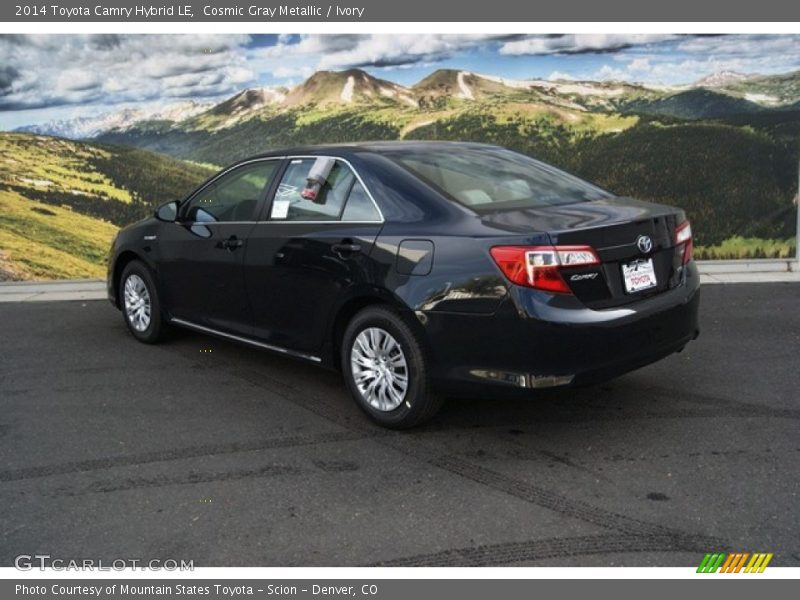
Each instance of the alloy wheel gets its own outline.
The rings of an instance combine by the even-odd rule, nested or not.
[[[124,291],[124,306],[126,316],[131,326],[138,332],[143,332],[150,326],[152,306],[150,294],[144,281],[138,274],[133,273],[125,280]]]
[[[353,342],[350,359],[352,376],[359,391],[366,402],[375,409],[384,412],[393,411],[401,405],[407,393],[409,385],[409,373],[405,355],[399,342],[386,330],[376,327],[369,327],[360,332]]]

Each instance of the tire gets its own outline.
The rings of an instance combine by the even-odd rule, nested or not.
[[[162,316],[162,309],[158,292],[153,276],[145,264],[135,259],[126,265],[121,275],[118,292],[123,318],[130,333],[140,342],[151,344],[157,343],[165,337],[167,326]]]
[[[346,384],[358,406],[374,421],[380,425],[391,429],[407,429],[421,424],[431,419],[441,407],[442,399],[433,393],[430,384],[428,361],[423,343],[398,312],[387,306],[366,307],[352,318],[343,335],[341,352],[342,370]]]

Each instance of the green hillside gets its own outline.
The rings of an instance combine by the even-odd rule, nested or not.
[[[37,135],[0,133],[0,280],[98,277],[103,275],[105,259],[110,242],[118,227],[146,216],[155,204],[182,196],[210,174],[208,169],[138,149],[83,143]]]
[[[626,113],[638,113],[654,115],[660,115],[690,120],[714,118],[759,112],[764,110],[761,106],[745,99],[705,89],[694,89],[655,99],[635,100],[624,104],[622,108]]]
[[[662,122],[644,118],[631,127],[613,127],[624,124],[608,119],[605,132],[596,123],[582,129],[549,118],[527,119],[521,116],[503,121],[490,112],[473,111],[416,129],[409,137],[420,139],[470,140],[499,144],[552,163],[597,183],[616,193],[679,206],[685,209],[692,219],[698,244],[717,244],[733,236],[788,238],[794,234],[795,210],[791,200],[797,192],[798,139],[776,134],[775,123],[759,128],[714,122]]]
[[[745,97],[756,98],[768,101],[775,106],[786,106],[797,105],[800,94],[800,70],[788,73],[766,76],[752,77],[732,83],[724,87],[723,91],[729,94]]]
[[[589,143],[585,140],[578,144],[570,165],[575,172],[620,194],[681,206],[691,216],[697,245],[715,245],[735,236],[785,239],[795,234],[796,212],[791,200],[797,192],[798,154],[797,140],[790,144],[776,139],[762,131],[719,123],[679,123],[667,125],[652,121],[615,135],[601,136]]]
[[[292,109],[287,111],[264,114],[223,129],[209,131],[202,129],[172,129],[165,131],[135,131],[104,135],[103,140],[117,144],[129,144],[201,163],[223,165],[260,153],[272,148],[317,143],[358,141],[368,139],[396,139],[407,119],[402,113],[383,116],[380,111],[372,112],[338,107],[334,110]]]
[[[615,81],[517,81],[451,69],[437,70],[409,88],[352,69],[344,72],[321,71],[294,88],[244,90],[205,112],[179,122],[145,121],[123,130],[111,130],[100,137],[103,142],[136,147],[203,164],[223,165],[274,148],[309,144],[402,139],[472,140],[505,146],[552,163],[598,183],[619,194],[677,205],[685,209],[693,221],[697,242],[710,256],[789,253],[786,240],[793,236],[800,139],[800,110],[791,110],[800,100],[799,73],[765,77],[711,78],[691,88],[657,88]],[[139,208],[118,201],[114,222],[123,222]],[[151,177],[153,186],[162,178]]]

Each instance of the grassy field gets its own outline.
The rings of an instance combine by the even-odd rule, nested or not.
[[[452,97],[434,97],[418,108],[399,103],[302,105],[282,109],[267,107],[222,129],[218,125],[230,116],[208,113],[192,118],[182,128],[159,123],[102,138],[107,142],[85,143],[32,134],[0,133],[0,280],[102,276],[106,249],[115,230],[148,214],[160,202],[181,198],[217,169],[210,165],[224,165],[273,147],[319,143],[403,139],[470,140],[499,144],[552,163],[620,194],[683,207],[693,222],[697,259],[786,258],[796,253],[793,236],[796,220],[797,166],[800,155],[800,111],[777,111],[701,120],[616,112],[605,106],[588,111],[567,98],[548,99],[526,92],[500,96],[487,92],[474,102]]]
[[[99,147],[57,138],[24,134],[5,133],[0,135],[0,182],[47,192],[59,192],[76,196],[98,196],[125,203],[132,202],[129,191],[116,187],[108,177],[94,168],[92,164],[96,159],[108,159],[112,153]]]
[[[792,258],[796,256],[796,238],[780,239],[773,239],[735,236],[723,241],[719,244],[710,246],[699,246],[695,248],[694,255],[696,259],[703,260],[760,258],[769,258],[778,259]]]
[[[0,228],[0,279],[26,280],[31,279],[58,279],[100,277],[104,275],[104,260],[111,241],[118,228],[111,223],[77,213],[69,208],[51,206],[24,197],[14,192],[0,191],[0,213],[2,217]]]
[[[136,149],[81,143],[43,136],[24,134],[0,134],[0,280],[58,279],[100,277],[104,275],[106,255],[111,241],[119,226],[137,220],[150,212],[154,204],[179,197],[190,190],[212,172],[207,168]]]

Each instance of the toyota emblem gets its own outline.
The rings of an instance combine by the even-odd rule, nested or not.
[[[636,240],[636,244],[639,250],[644,254],[650,253],[653,248],[653,244],[652,239],[648,236],[644,235],[640,235]]]

